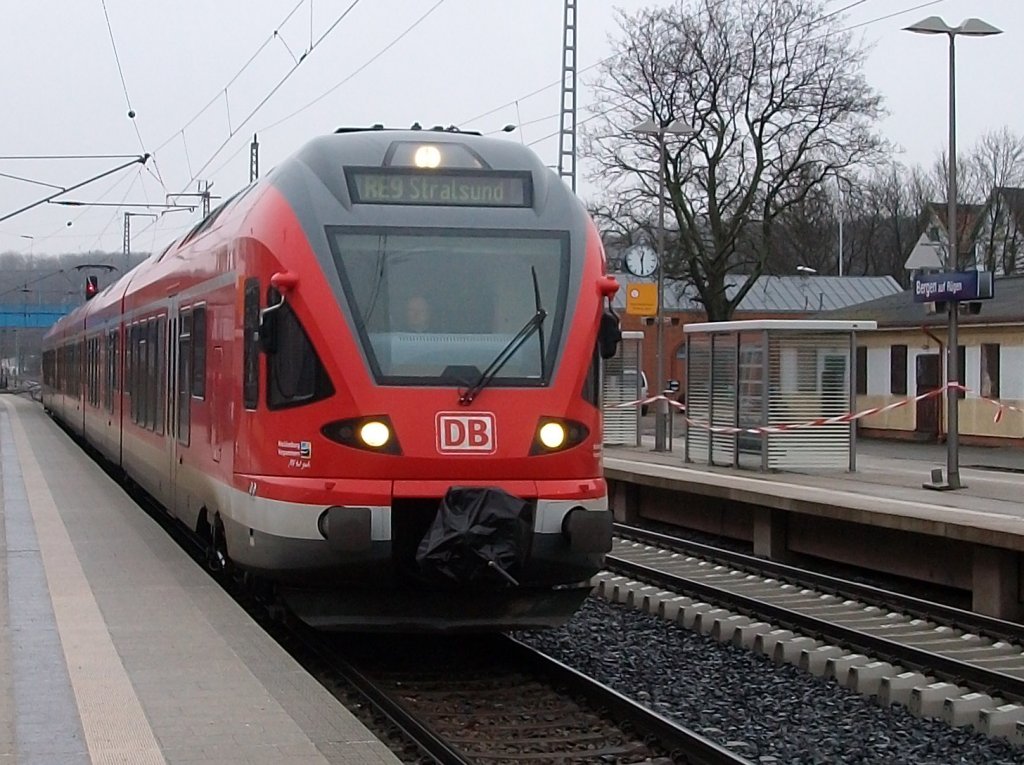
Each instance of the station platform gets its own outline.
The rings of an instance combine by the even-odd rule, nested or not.
[[[0,532],[0,762],[54,765],[64,763],[173,763],[233,765],[260,763],[398,763],[399,759],[265,633],[199,566],[45,415],[40,405],[26,398],[0,395],[0,456],[3,503]]]
[[[1024,467],[1024,450],[1017,447],[962,447],[959,452],[963,490],[941,492],[923,488],[934,468],[946,469],[945,445],[857,439],[857,472],[823,471],[762,472],[683,462],[683,438],[675,436],[672,451],[655,452],[653,435],[643,435],[640,447],[605,446],[605,471],[617,520],[629,522],[645,518],[750,541],[755,554],[782,561],[796,552],[972,592],[974,610],[1006,618],[1024,617]],[[691,499],[680,503],[681,494]]]

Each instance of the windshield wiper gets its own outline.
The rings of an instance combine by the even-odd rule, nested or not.
[[[543,323],[546,317],[547,313],[541,304],[539,286],[535,268],[531,268],[534,286],[536,310],[534,314],[498,354],[472,385],[460,394],[459,401],[460,405],[469,405],[481,391],[488,385],[522,345],[534,334],[540,332],[540,368],[543,375],[544,361],[544,346]]]

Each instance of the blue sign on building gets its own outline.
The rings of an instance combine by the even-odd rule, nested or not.
[[[983,300],[992,298],[994,294],[994,282],[992,272],[982,271],[968,271],[927,274],[922,274],[915,277],[912,285],[914,302],[958,302]]]

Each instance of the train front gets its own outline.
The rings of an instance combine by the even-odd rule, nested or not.
[[[257,482],[257,492],[279,500],[272,511],[288,517],[287,532],[269,533],[246,524],[234,530],[249,565],[275,574],[292,609],[310,624],[328,628],[456,630],[554,626],[565,621],[580,605],[611,541],[611,519],[601,465],[599,350],[604,302],[616,285],[603,274],[603,255],[596,230],[578,199],[531,151],[514,143],[454,132],[347,131],[317,139],[271,175],[272,192],[261,198],[250,262],[270,287],[261,308],[261,348],[267,391],[249,427],[260,430],[265,449],[237,474],[278,474]],[[606,318],[604,343],[613,342],[615,332]]]

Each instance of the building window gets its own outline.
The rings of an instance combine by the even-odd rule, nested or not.
[[[890,349],[890,391],[892,394],[903,395],[907,394],[907,345],[893,345]]]
[[[868,367],[867,360],[867,348],[859,345],[856,349],[856,395],[867,395],[867,371]]]
[[[982,344],[980,357],[981,361],[980,377],[981,383],[980,393],[982,397],[995,399],[1000,397],[1000,344]]]

